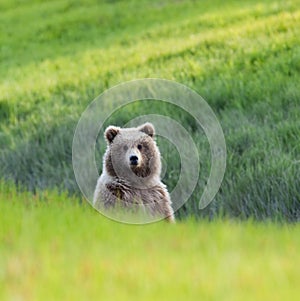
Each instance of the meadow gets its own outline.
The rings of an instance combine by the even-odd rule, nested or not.
[[[218,2],[170,1],[159,2],[139,1],[103,1],[99,3],[92,1],[36,1],[20,3],[11,1],[1,1],[0,132],[0,177],[26,187],[30,190],[56,188],[80,195],[73,173],[71,161],[71,146],[76,125],[82,112],[93,99],[108,88],[128,80],[149,77],[165,78],[184,84],[198,92],[208,103],[217,115],[225,135],[228,153],[226,174],[220,191],[211,206],[203,211],[198,211],[198,201],[209,173],[210,155],[205,137],[200,130],[191,126],[191,117],[173,108],[164,108],[159,104],[146,105],[142,101],[137,105],[128,107],[114,115],[108,122],[121,126],[136,116],[164,111],[190,131],[200,150],[201,170],[199,184],[186,206],[177,213],[179,217],[228,215],[232,217],[297,221],[299,217],[299,146],[300,53],[299,42],[299,1],[228,1],[219,8]],[[161,151],[168,166],[176,166],[177,158],[174,150],[169,152],[169,145],[160,144]],[[167,171],[164,181],[172,188],[179,178],[175,169]],[[101,169],[101,156],[99,156],[99,169]]]
[[[42,191],[33,195],[28,192],[18,193],[13,186],[7,186],[2,183],[0,197],[0,268],[0,300],[171,300],[282,300],[297,301],[299,296],[300,258],[299,252],[300,244],[300,225],[281,225],[268,222],[260,223],[249,220],[242,222],[218,219],[212,222],[207,220],[196,221],[192,219],[171,226],[163,222],[142,226],[125,225],[103,218],[85,201],[81,203],[77,198],[69,198],[57,192]]]
[[[300,1],[247,0],[243,1],[208,1],[86,0],[40,1],[0,0],[0,300],[111,299],[115,300],[156,299],[195,300],[195,296],[207,300],[296,300],[300,293],[298,286],[299,273],[300,167]],[[203,210],[198,210],[198,203],[208,177],[210,165],[209,145],[201,128],[195,126],[191,116],[177,108],[152,101],[140,101],[113,114],[107,123],[121,126],[139,115],[160,113],[169,116],[184,126],[191,134],[200,151],[201,170],[198,184],[190,199],[176,214],[177,224],[169,227],[164,222],[142,227],[118,224],[101,216],[83,199],[76,183],[72,167],[72,141],[77,122],[88,104],[106,89],[129,80],[149,77],[173,80],[186,85],[199,93],[213,109],[223,129],[227,146],[227,168],[221,189],[211,204]],[[178,152],[171,145],[158,138],[158,143],[167,169],[163,180],[171,190],[179,178]],[[100,172],[104,145],[100,131],[96,157]]]

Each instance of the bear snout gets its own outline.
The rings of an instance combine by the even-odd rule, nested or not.
[[[131,155],[129,159],[130,161],[130,165],[132,165],[137,166],[139,162],[138,161],[138,157],[135,155]]]

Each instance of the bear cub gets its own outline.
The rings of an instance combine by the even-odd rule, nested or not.
[[[154,139],[155,133],[154,126],[150,123],[146,123],[136,128],[122,128],[114,126],[109,126],[105,131],[104,135],[107,142],[107,149],[103,159],[103,171],[98,180],[94,195],[93,205],[97,208],[112,209],[118,204],[123,208],[134,210],[141,210],[152,216],[163,217],[170,222],[174,222],[174,213],[171,204],[170,197],[165,185],[161,181],[161,160],[159,150]]]

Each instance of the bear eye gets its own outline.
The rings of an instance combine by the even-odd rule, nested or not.
[[[140,151],[142,149],[142,145],[140,144],[139,143],[137,147]]]
[[[128,150],[128,146],[126,145],[123,147],[124,151],[127,151]]]

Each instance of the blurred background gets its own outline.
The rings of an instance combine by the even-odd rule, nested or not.
[[[89,103],[105,90],[124,81],[148,77],[174,80],[195,90],[205,99],[215,112],[222,126],[227,144],[227,168],[223,184],[215,200],[203,211],[198,211],[198,202],[209,174],[210,162],[209,146],[203,131],[196,126],[190,115],[173,106],[141,101],[126,107],[114,114],[107,123],[121,126],[136,116],[157,113],[168,115],[182,124],[191,134],[200,150],[201,169],[198,186],[187,204],[177,212],[177,218],[229,216],[229,217],[299,221],[300,215],[300,20],[300,1],[260,1],[256,0],[236,1],[212,1],[172,0],[80,1],[71,0],[55,1],[33,1],[0,0],[0,178],[6,183],[12,182],[20,188],[31,191],[55,189],[80,196],[80,192],[76,184],[71,163],[72,140],[75,128],[81,114]],[[180,166],[175,148],[164,140],[157,139],[167,170],[163,181],[171,188],[177,183]],[[101,172],[101,159],[103,152],[102,133],[99,134],[97,161]]]

